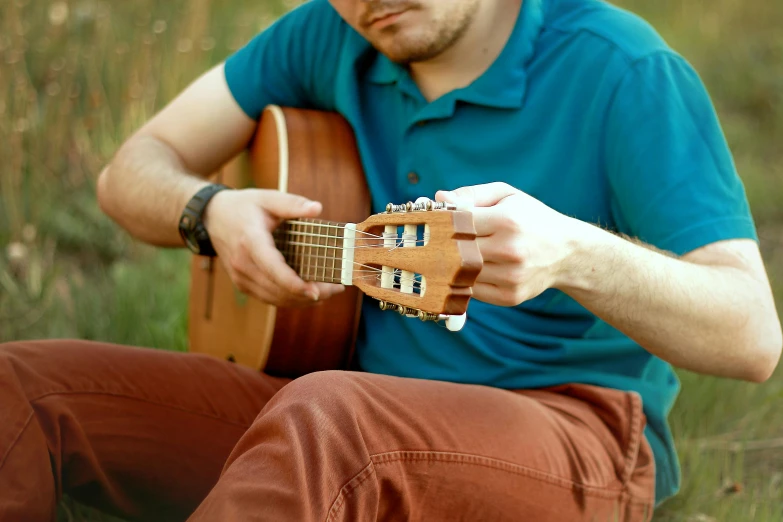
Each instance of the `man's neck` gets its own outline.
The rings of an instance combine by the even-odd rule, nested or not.
[[[411,76],[428,102],[432,101],[453,90],[468,86],[486,71],[501,53],[514,29],[522,4],[522,0],[499,0],[495,2],[482,2],[474,20],[461,38],[445,52],[430,60],[410,64],[409,68]]]

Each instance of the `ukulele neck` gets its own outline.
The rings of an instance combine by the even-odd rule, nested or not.
[[[294,269],[299,276],[306,281],[351,284],[353,268],[353,257],[355,225],[307,218],[283,221],[283,223],[274,231],[275,244],[284,257],[287,264]]]

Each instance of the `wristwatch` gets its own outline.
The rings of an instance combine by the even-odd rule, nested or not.
[[[211,184],[199,190],[191,199],[190,199],[182,213],[179,222],[178,230],[187,247],[194,253],[198,255],[213,257],[217,255],[212,244],[207,231],[203,223],[203,216],[207,205],[211,198],[220,191],[230,189],[230,187],[220,184]]]

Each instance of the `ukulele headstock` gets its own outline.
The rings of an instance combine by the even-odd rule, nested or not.
[[[389,204],[385,213],[376,214],[356,225],[353,253],[352,283],[367,295],[379,300],[381,308],[426,321],[436,321],[456,316],[464,316],[472,293],[472,287],[484,264],[476,240],[476,233],[471,212],[456,209],[453,205],[435,202],[421,197],[417,202],[400,205]]]

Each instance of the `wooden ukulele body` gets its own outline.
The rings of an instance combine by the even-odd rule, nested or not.
[[[189,306],[189,351],[208,354],[233,361],[277,376],[295,377],[315,371],[346,368],[350,365],[360,314],[361,294],[355,286],[348,286],[345,292],[315,307],[300,309],[277,308],[237,292],[219,259],[194,256],[191,269],[191,290]],[[216,175],[223,184],[239,188],[251,187],[273,189],[301,195],[322,202],[324,220],[359,223],[370,214],[370,198],[352,130],[346,121],[336,114],[314,111],[287,109],[272,106],[265,110],[250,148]]]

